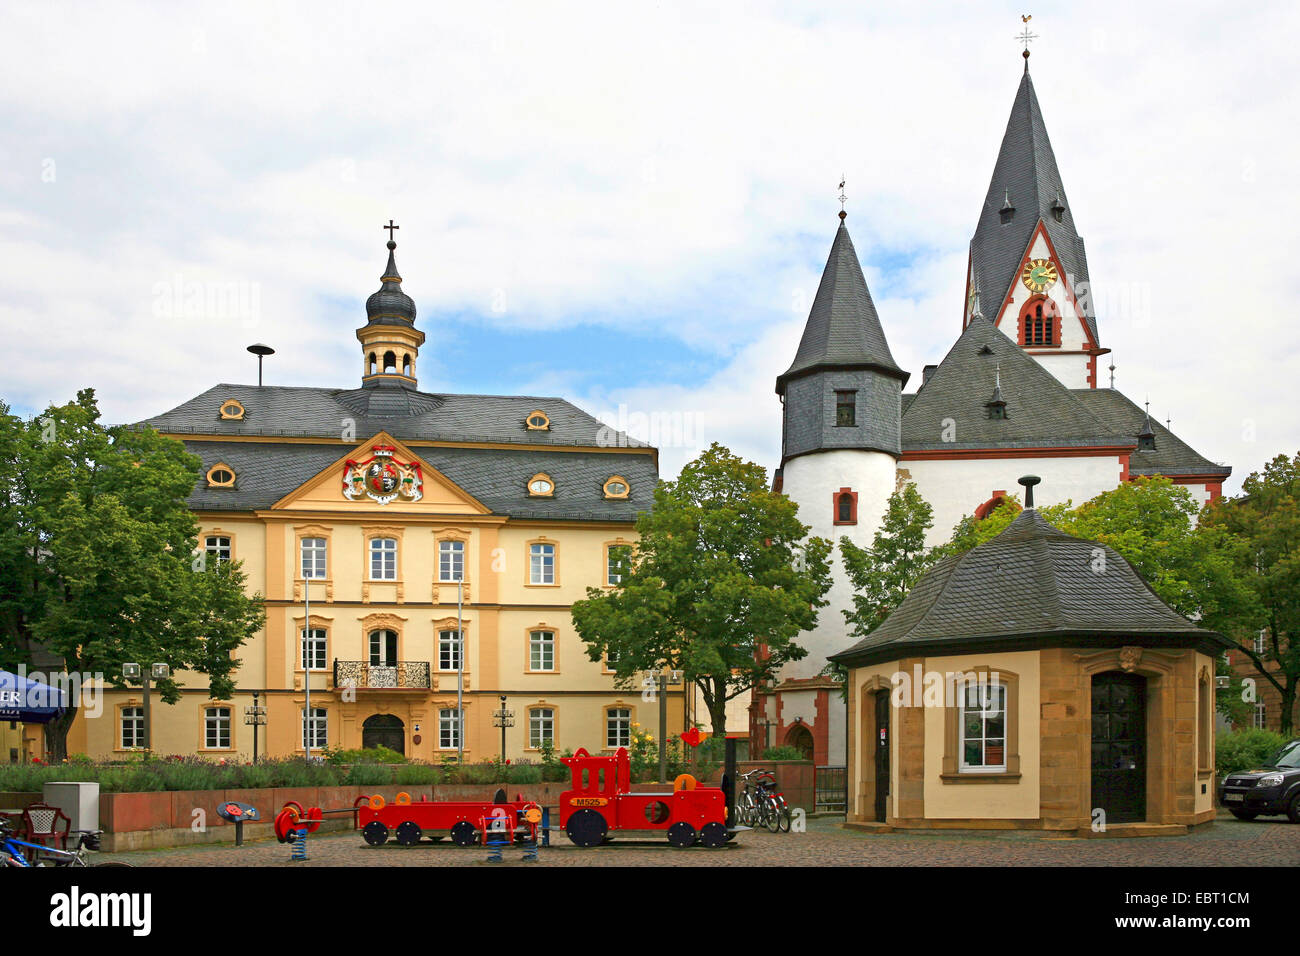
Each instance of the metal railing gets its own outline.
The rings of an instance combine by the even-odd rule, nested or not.
[[[815,771],[814,794],[814,812],[830,812],[847,813],[847,768],[843,766],[816,766]]]
[[[366,661],[345,661],[335,659],[333,667],[334,687],[350,686],[361,689],[431,689],[431,664],[427,661],[400,661],[390,664],[373,664]]]

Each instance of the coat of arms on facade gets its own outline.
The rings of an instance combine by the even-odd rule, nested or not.
[[[346,462],[343,480],[343,495],[350,500],[358,500],[365,495],[380,505],[384,505],[399,497],[407,501],[414,502],[421,499],[423,486],[421,469],[419,463],[399,461],[395,456],[397,448],[382,445],[372,447],[372,456],[358,461],[350,460]]]
[[[1143,655],[1143,648],[1139,646],[1125,646],[1120,649],[1119,654],[1120,667],[1126,672],[1132,673],[1140,663]]]

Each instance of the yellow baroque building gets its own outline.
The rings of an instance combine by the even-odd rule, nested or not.
[[[616,584],[620,550],[635,541],[635,516],[652,505],[658,450],[620,434],[561,398],[427,393],[417,388],[416,359],[425,335],[415,327],[415,305],[402,289],[391,241],[381,288],[367,300],[367,324],[357,331],[363,367],[359,389],[220,385],[145,423],[183,442],[203,463],[190,503],[199,521],[204,561],[242,561],[249,591],[265,596],[266,627],[239,650],[238,691],[230,701],[210,700],[204,675],[182,673],[183,699],[174,706],[151,701],[151,750],[248,761],[254,756],[254,729],[244,717],[256,691],[267,715],[256,746],[260,756],[303,755],[309,737],[313,753],[382,744],[417,759],[435,761],[463,750],[466,761],[488,760],[501,753],[501,731],[493,717],[503,698],[515,725],[506,729],[506,758],[538,760],[543,748],[609,750],[628,743],[633,722],[658,731],[658,703],[617,687],[606,661],[592,662],[571,621],[570,606],[591,588]],[[68,750],[103,758],[139,749],[145,744],[141,691],[108,691],[100,717],[75,721]],[[683,730],[685,694],[679,685],[669,689],[669,733]]]

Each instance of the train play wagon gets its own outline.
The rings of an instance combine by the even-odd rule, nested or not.
[[[498,790],[492,801],[445,801],[413,800],[407,793],[399,793],[393,803],[388,803],[380,796],[371,797],[357,809],[357,822],[365,841],[371,845],[382,845],[392,835],[400,845],[413,846],[425,837],[436,841],[448,836],[458,846],[472,846],[481,842],[485,827],[497,827],[522,836],[531,830],[534,835],[542,816],[541,808],[534,802],[519,798],[510,802],[503,790]]]
[[[605,842],[613,831],[653,831],[666,833],[668,842],[675,847],[689,847],[697,842],[707,847],[721,847],[736,835],[727,825],[727,802],[723,789],[699,786],[692,776],[684,774],[677,778],[670,792],[632,792],[630,762],[626,749],[621,748],[612,756],[592,756],[582,748],[572,757],[561,758],[572,773],[572,788],[560,795],[560,826],[572,842],[581,847],[592,847]]]

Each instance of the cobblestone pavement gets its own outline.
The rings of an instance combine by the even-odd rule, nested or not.
[[[844,829],[837,818],[809,819],[807,832],[782,834],[754,831],[741,833],[734,844],[722,849],[675,850],[662,841],[621,841],[590,850],[575,847],[560,833],[552,847],[541,847],[539,864],[523,864],[519,847],[504,852],[504,865],[583,866],[958,866],[1300,866],[1300,827],[1283,821],[1242,822],[1223,817],[1210,828],[1181,837],[1094,839],[1048,835],[1027,831],[943,832],[868,834]],[[289,863],[290,847],[269,839],[242,846],[219,845],[99,855],[101,861],[122,861],[145,867],[256,866],[260,867],[369,866],[487,866],[485,848],[458,848],[446,840],[405,848],[392,842],[380,847],[367,846],[356,831],[309,837],[307,862]]]

